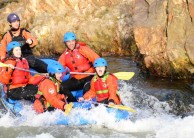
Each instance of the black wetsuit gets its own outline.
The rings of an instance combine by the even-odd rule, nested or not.
[[[76,98],[72,95],[71,91],[74,91],[83,89],[83,94],[89,90],[90,88],[90,82],[93,76],[88,76],[88,77],[78,80],[74,78],[73,77],[66,81],[61,83],[60,91],[58,91],[62,94],[66,95],[68,97],[67,100],[69,102],[77,102]]]

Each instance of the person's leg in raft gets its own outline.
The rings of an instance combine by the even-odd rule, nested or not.
[[[27,100],[34,101],[35,97],[36,93],[37,95],[38,90],[38,86],[37,85],[33,85],[29,84],[24,87],[21,87],[8,90],[7,94],[8,98],[12,99],[13,100],[19,100],[23,99]]]
[[[61,83],[60,92],[62,94],[66,95],[68,97],[67,100],[69,102],[77,102],[76,98],[72,95],[71,91],[74,91],[84,89],[85,84],[91,80],[92,76],[91,76],[78,80],[74,78],[72,78],[68,80]],[[88,89],[88,84],[87,87]]]
[[[83,88],[83,95],[88,91],[90,90],[90,81],[89,81],[87,82],[86,82]]]
[[[22,96],[21,91],[22,93],[22,87],[17,88],[11,89],[7,91],[7,97],[13,100],[19,100],[23,99]]]
[[[78,88],[79,86],[79,80],[75,79],[76,78],[72,78],[66,81],[61,83],[60,88],[59,94],[60,93],[61,94],[63,94],[68,97],[67,100],[69,102],[76,102],[77,100],[76,99],[71,92],[72,91],[80,89]],[[80,88],[81,90],[81,87]]]
[[[41,60],[37,58],[32,55],[25,57],[27,60],[29,64],[30,68],[31,68],[39,72],[40,73],[47,73],[47,64]]]

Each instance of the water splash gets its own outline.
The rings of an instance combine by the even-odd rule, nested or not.
[[[81,127],[76,127],[69,131],[76,130],[76,136],[83,136],[88,137],[92,136],[97,137],[97,133],[101,132],[102,134],[101,137],[106,137],[107,132],[103,132],[104,129],[108,130],[112,133],[108,136],[110,137],[119,136],[123,137],[127,136],[134,137],[140,137],[161,138],[166,137],[187,138],[193,137],[194,120],[194,116],[190,116],[183,118],[175,115],[170,112],[172,109],[168,103],[164,101],[160,101],[155,97],[147,94],[137,87],[122,81],[119,81],[119,90],[121,98],[124,104],[133,108],[138,111],[129,120],[116,121],[114,114],[107,114],[105,106],[99,106],[93,109],[89,110],[76,109],[71,111],[70,114],[72,121],[75,121],[75,116],[78,115],[83,116],[87,119],[91,120],[95,120],[96,124],[92,125],[82,126],[81,129],[83,128],[86,131],[79,131]],[[26,102],[24,104],[24,110],[20,113],[27,118],[19,119],[21,118],[12,118],[9,113],[3,115],[0,119],[0,126],[9,128],[14,126],[21,127],[26,126],[32,129],[32,128],[47,127],[55,125],[55,122],[58,118],[63,112],[59,110],[52,112],[46,112],[42,114],[37,114],[33,111],[30,103]],[[42,133],[38,135],[33,135],[33,137],[39,137],[43,136],[54,137],[55,135],[48,133]],[[20,137],[27,137],[27,133],[23,135],[20,135]],[[91,136],[89,130],[94,131]],[[100,128],[96,133],[94,130],[98,128]],[[60,126],[56,126],[60,130]],[[65,126],[64,130],[68,129]],[[54,131],[59,132],[59,130]]]

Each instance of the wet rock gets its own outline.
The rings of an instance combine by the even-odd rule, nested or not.
[[[13,3],[9,4],[0,11],[1,18],[0,25],[1,23],[0,30],[1,34],[9,29],[6,19],[7,15],[11,12],[17,13],[21,18],[21,26],[26,27],[38,38],[39,42],[39,46],[34,50],[35,54],[40,55],[47,55],[60,54],[64,51],[65,47],[63,43],[63,36],[65,32],[69,31],[73,31],[77,34],[77,38],[81,41],[86,42],[90,47],[103,56],[118,55],[123,56],[131,54],[130,49],[131,44],[134,40],[132,34],[132,20],[131,16],[132,12],[131,2],[124,0],[116,0],[112,1],[108,0],[104,1],[102,0],[98,1],[94,0],[79,1],[75,0],[72,1],[68,0],[59,0],[55,1],[45,0],[27,0],[20,0],[19,3]]]
[[[193,25],[194,11],[194,1],[158,0],[160,1],[148,0],[133,0],[129,1],[125,0],[105,0],[87,0],[83,1],[73,0],[58,0],[54,1],[46,0],[23,0],[11,2],[11,0],[4,0],[4,5],[0,12],[1,19],[0,22],[0,33],[1,35],[9,29],[6,18],[9,13],[14,12],[18,14],[21,18],[21,26],[29,29],[39,40],[39,46],[34,49],[34,53],[37,55],[53,55],[60,54],[64,51],[63,36],[66,31],[74,31],[77,35],[78,39],[85,42],[93,49],[102,56],[113,56],[117,55],[121,56],[132,55],[136,56],[135,60],[138,61],[138,65],[148,74],[157,76],[182,79],[187,78],[192,78],[194,71],[194,29]]]
[[[193,39],[194,35],[193,21],[194,13],[194,1],[176,1],[174,0],[170,1],[164,0],[158,1],[136,0],[134,4],[134,13],[133,17],[134,21],[134,37],[140,53],[144,56],[143,62],[145,66],[150,72],[152,74],[158,76],[168,77],[175,78],[191,78],[194,73],[194,43]]]

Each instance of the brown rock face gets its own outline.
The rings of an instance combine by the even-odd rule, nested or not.
[[[141,54],[143,54],[145,66],[152,72],[150,73],[157,75],[165,77],[169,77],[169,76],[177,78],[183,78],[192,77],[191,74],[194,74],[194,28],[193,24],[194,10],[194,4],[193,6],[194,1],[170,0],[162,0],[158,1],[152,0],[136,0],[134,3],[134,13],[133,17],[134,21],[134,35],[136,43]]]
[[[62,53],[64,49],[63,39],[63,35],[68,31],[74,31],[77,35],[78,39],[85,42],[92,48],[102,55],[130,55],[130,45],[129,41],[133,40],[132,35],[132,29],[131,25],[132,23],[132,19],[130,14],[131,10],[130,2],[123,0],[122,1],[118,0],[97,0],[54,0],[56,1],[48,0],[21,0],[18,2],[12,2],[11,4],[7,4],[5,8],[0,11],[1,18],[0,23],[1,24],[0,29],[1,34],[9,29],[6,19],[7,15],[11,12],[17,13],[21,18],[21,27],[27,27],[38,39],[40,44],[36,49],[35,53],[39,55],[42,53],[42,55],[49,55],[58,53]]]
[[[21,18],[21,26],[29,29],[39,40],[39,44],[34,51],[36,55],[50,55],[59,54],[64,51],[63,36],[66,31],[73,31],[77,34],[77,38],[81,41],[86,42],[90,47],[103,56],[115,55],[124,56],[134,54],[139,54],[141,57],[146,69],[150,71],[153,75],[165,77],[186,78],[192,77],[194,73],[194,20],[194,0],[54,0],[3,0],[7,3],[0,3],[3,7],[0,11],[0,33],[1,35],[9,29],[9,26],[6,20],[7,15],[12,12],[17,13]],[[134,53],[137,45],[138,53]]]

